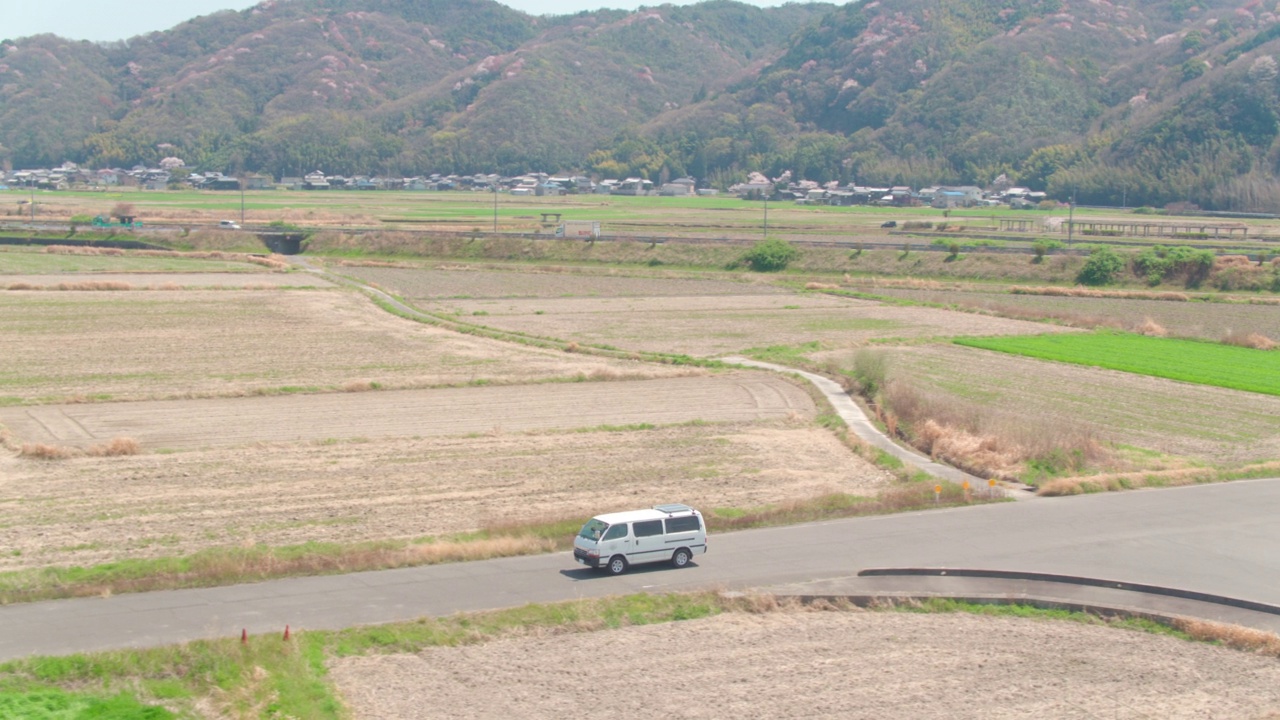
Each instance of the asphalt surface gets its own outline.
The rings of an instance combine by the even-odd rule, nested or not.
[[[577,567],[568,553],[345,575],[275,581],[239,586],[0,606],[0,659],[158,645],[209,638],[305,629],[329,629],[555,601],[649,591],[772,589],[796,595],[923,592],[922,584],[950,582],[940,578],[858,578],[858,572],[868,568],[909,567],[980,568],[1075,575],[1176,588],[1280,606],[1280,525],[1273,517],[1280,506],[1280,479],[965,507],[712,535],[708,553],[684,570],[652,565],[612,578]],[[1054,584],[1080,601],[1167,611],[1170,598]],[[1275,630],[1275,615],[1241,614],[1206,605],[1183,613]],[[1026,592],[1026,582],[968,580],[951,594],[970,595],[979,592],[1012,596]]]

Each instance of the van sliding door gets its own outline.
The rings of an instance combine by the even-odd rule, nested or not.
[[[641,521],[633,523],[633,533],[635,537],[634,554],[629,560],[633,563],[654,562],[669,559],[672,550],[667,548],[664,541],[662,520],[652,520],[650,521]]]

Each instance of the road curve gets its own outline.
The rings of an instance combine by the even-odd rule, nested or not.
[[[837,583],[871,567],[964,567],[1098,577],[1226,596],[1280,606],[1280,524],[1274,521],[1274,508],[1280,507],[1280,479],[955,508],[713,535],[709,553],[688,569],[640,568],[616,578],[577,569],[568,553],[323,577],[293,579],[227,587],[0,606],[0,661],[22,657],[159,645],[205,638],[238,636],[243,628],[253,633],[348,627],[526,604],[630,593],[732,588],[765,588],[788,584]]]

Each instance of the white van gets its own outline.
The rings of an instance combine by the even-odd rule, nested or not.
[[[706,528],[701,515],[697,510],[682,504],[667,504],[648,509],[605,514],[594,517],[585,524],[574,540],[574,556],[576,561],[592,568],[605,568],[610,574],[617,575],[625,572],[630,565],[657,562],[671,562],[677,569],[686,566],[695,555],[707,552]]]
[[[240,229],[240,225],[234,221],[228,220],[222,220],[219,224],[219,228],[224,229]]]

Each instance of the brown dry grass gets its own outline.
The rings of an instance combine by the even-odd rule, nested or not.
[[[1218,269],[1232,267],[1247,267],[1256,265],[1248,256],[1242,255],[1223,255],[1217,256],[1214,260],[1214,270]]]
[[[107,442],[96,444],[82,450],[78,448],[39,443],[24,443],[19,450],[19,457],[43,460],[58,460],[76,457],[88,456],[95,457],[115,457],[136,455],[141,452],[141,446],[135,439],[124,437],[117,437]]]
[[[114,457],[136,455],[141,452],[140,444],[135,439],[127,437],[117,437],[105,443],[93,445],[85,450],[86,455],[98,457]]]
[[[56,254],[90,256],[121,256],[125,254],[124,250],[117,248],[82,246],[68,246],[50,245],[45,248],[45,253]]]
[[[844,280],[845,284],[854,284],[860,286],[920,290],[958,290],[966,288],[967,284],[955,282],[944,282],[936,280],[917,278],[893,278],[871,277],[860,277],[852,282],[849,275],[845,273]]]
[[[24,443],[19,452],[20,457],[44,460],[55,460],[68,458],[75,454],[75,450],[71,448],[41,443]]]
[[[1044,418],[1032,420],[959,399],[921,392],[905,382],[890,381],[884,389],[875,409],[891,434],[902,437],[935,459],[944,461],[981,477],[1014,480],[1024,475],[1032,463],[1078,471],[1085,467],[1107,464],[1114,455],[1088,426],[1062,418]]]
[[[1164,337],[1168,335],[1167,329],[1156,321],[1149,317],[1144,317],[1143,321],[1139,323],[1134,327],[1134,331],[1138,334],[1155,337]]]
[[[1191,300],[1191,296],[1185,293],[1177,292],[1158,292],[1119,290],[1104,290],[1080,286],[1072,287],[1051,287],[1013,286],[1008,289],[1011,294],[1039,295],[1050,296],[1104,298],[1156,300],[1180,302],[1185,302]]]
[[[1234,625],[1230,625],[1190,618],[1180,618],[1174,622],[1174,627],[1197,641],[1219,644],[1230,648],[1268,657],[1280,657],[1280,636],[1265,631]]]
[[[1212,482],[1222,479],[1221,473],[1215,469],[1199,467],[1184,467],[1162,470],[1130,472],[1118,472],[1084,476],[1058,478],[1042,484],[1036,494],[1046,496],[1060,496],[1117,491],[1147,487],[1158,487],[1181,486]],[[1246,477],[1261,477],[1271,473],[1280,472],[1280,460],[1246,465],[1238,469],[1234,474]]]
[[[62,291],[130,291],[134,289],[133,285],[127,282],[105,281],[83,281],[79,282],[63,282],[51,287],[57,290]]]
[[[55,597],[107,597],[118,594],[193,587],[212,587],[284,577],[310,576],[412,567],[453,562],[465,562],[546,553],[560,549],[554,540],[528,535],[457,541],[444,541],[405,546],[398,543],[371,543],[345,546],[326,553],[297,554],[256,546],[205,551],[192,557],[185,570],[174,572],[158,572],[141,576],[115,578],[106,582],[66,583],[55,579],[53,588],[37,581],[23,588],[6,592],[4,602],[24,602]]]
[[[1253,332],[1229,331],[1223,338],[1221,342],[1224,344],[1261,350],[1273,350],[1280,344],[1268,337],[1259,333]]]
[[[275,254],[266,256],[250,253],[221,251],[217,250],[188,252],[164,250],[127,250],[116,248],[88,246],[71,246],[49,245],[43,251],[52,254],[91,256],[122,256],[129,255],[139,257],[177,257],[189,259],[204,259],[242,262],[260,265],[275,270],[288,270],[291,266],[282,256]]]

